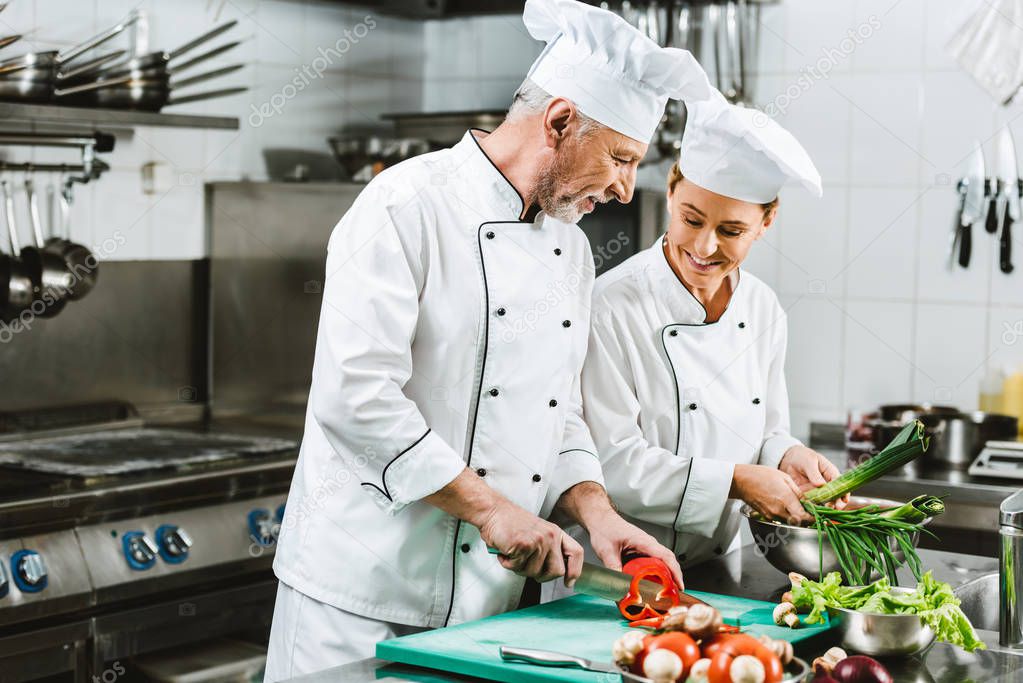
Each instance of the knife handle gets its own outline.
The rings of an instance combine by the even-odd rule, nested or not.
[[[1008,274],[1014,270],[1014,266],[1011,262],[1012,252],[1012,240],[1011,229],[1013,221],[1007,206],[1004,218],[1002,230],[1000,237],[1000,268],[1003,273]]]
[[[998,194],[995,193],[991,196],[985,224],[985,228],[988,233],[993,234],[998,231]]]
[[[959,265],[963,268],[968,268],[972,250],[972,225],[962,226],[961,230],[958,260]]]
[[[535,665],[557,667],[573,667],[585,669],[588,663],[585,659],[562,653],[540,650],[507,646],[501,646],[499,650],[502,660],[509,661],[519,661]]]

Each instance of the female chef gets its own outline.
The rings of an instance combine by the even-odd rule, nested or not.
[[[790,435],[788,401],[783,369],[786,349],[786,315],[772,289],[739,266],[776,218],[779,188],[790,178],[820,197],[820,177],[808,155],[794,137],[759,111],[737,107],[718,99],[691,105],[679,160],[670,172],[667,197],[670,221],[666,234],[648,249],[601,276],[595,286],[591,334],[582,380],[585,419],[595,438],[610,496],[623,515],[651,533],[689,564],[726,551],[737,541],[740,500],[765,514],[798,521],[808,518],[798,499],[801,493],[839,475],[834,465]]]

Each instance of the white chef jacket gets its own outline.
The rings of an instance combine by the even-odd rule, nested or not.
[[[733,294],[726,311],[716,323],[706,323],[706,310],[678,278],[666,260],[660,237],[654,245],[596,279],[590,342],[582,380],[584,414],[597,445],[609,494],[624,516],[673,549],[687,565],[725,551],[737,540],[740,501],[728,499],[735,463],[757,463],[777,468],[786,450],[800,442],[789,434],[788,398],[783,372],[787,334],[785,313],[772,290],[750,272],[732,273]]]
[[[548,514],[562,493],[581,481],[603,482],[593,442],[581,414],[579,379],[587,342],[594,265],[587,239],[578,227],[541,214],[522,222],[523,200],[469,133],[452,148],[414,158],[381,173],[362,192],[331,234],[305,431],[275,557],[274,570],[281,581],[312,598],[353,613],[393,623],[435,627],[467,621],[514,608],[524,580],[504,568],[486,549],[477,529],[420,500],[451,482],[467,465],[490,486],[530,512]]]

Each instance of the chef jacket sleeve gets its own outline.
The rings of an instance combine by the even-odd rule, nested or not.
[[[310,397],[312,414],[334,450],[366,492],[388,513],[395,514],[408,504],[433,493],[452,481],[465,467],[464,461],[443,439],[430,430],[419,408],[401,390],[412,374],[412,343],[418,319],[419,297],[426,275],[426,244],[423,236],[429,219],[416,197],[396,199],[388,188],[370,185],[363,191],[332,233],[328,248],[325,279]]]
[[[759,464],[777,468],[789,447],[802,444],[790,434],[789,402],[784,374],[784,368],[787,344],[787,317],[783,309],[777,304],[777,312],[772,327],[772,355],[767,378],[764,437],[760,449]]]
[[[563,493],[576,484],[586,481],[592,481],[604,485],[601,465],[594,442],[589,429],[583,419],[580,381],[577,376],[573,383],[571,400],[568,407],[562,443],[553,468],[546,496],[540,512],[542,517],[548,517]]]
[[[603,467],[607,490],[618,509],[633,518],[710,538],[716,529],[728,498],[734,467],[732,463],[709,458],[694,458],[649,444],[640,427],[640,418],[643,408],[638,400],[634,376],[626,351],[628,333],[618,327],[610,315],[600,314],[591,329],[590,343],[582,378],[582,392],[585,418],[595,440]]]

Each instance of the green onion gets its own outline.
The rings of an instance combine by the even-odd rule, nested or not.
[[[917,523],[921,522],[927,519],[944,513],[945,506],[942,498],[929,495],[920,495],[899,507],[887,509],[881,513],[882,516]]]
[[[803,498],[810,503],[823,504],[838,498],[910,462],[926,450],[928,441],[924,434],[924,426],[918,419],[906,424],[895,438],[880,452],[863,463],[824,485],[806,492]]]

